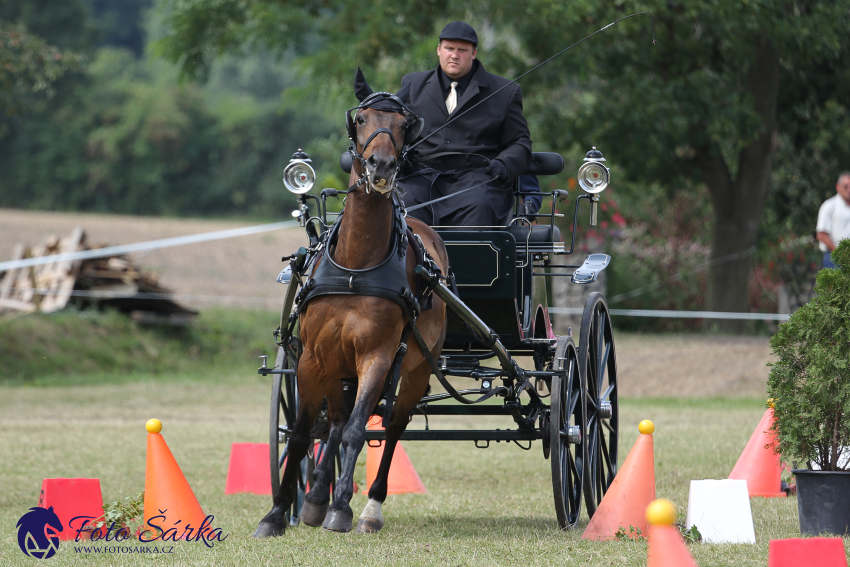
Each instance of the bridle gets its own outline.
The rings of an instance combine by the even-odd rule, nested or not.
[[[424,120],[413,112],[403,101],[393,94],[386,92],[377,92],[368,96],[357,106],[346,111],[346,126],[350,141],[348,150],[352,157],[352,162],[357,162],[360,167],[360,178],[347,190],[352,191],[364,185],[367,195],[374,186],[363,154],[375,138],[382,133],[389,136],[396,154],[396,167],[389,181],[390,188],[386,193],[388,198],[397,189],[396,180],[401,165],[405,160],[410,146],[420,135],[424,127]],[[414,124],[405,131],[404,143],[400,151],[397,142],[391,130],[385,127],[379,128],[372,132],[364,143],[362,151],[357,151],[357,132],[356,119],[359,111],[370,108],[383,112],[392,112],[404,115],[412,115],[414,119]]]

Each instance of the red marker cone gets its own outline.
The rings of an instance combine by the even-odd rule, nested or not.
[[[683,541],[677,528],[673,527],[676,517],[675,505],[667,499],[653,500],[646,509],[646,517],[649,523],[648,534],[648,558],[647,567],[698,567]]]
[[[43,479],[38,506],[44,508],[52,507],[64,529],[57,534],[60,540],[74,540],[77,536],[77,529],[82,528],[83,519],[75,521],[73,527],[69,523],[71,519],[80,516],[89,516],[89,526],[104,514],[102,496],[99,479],[78,478]],[[90,532],[83,532],[80,539],[86,539],[90,538]]]
[[[816,565],[820,567],[849,567],[845,554],[843,541],[841,537],[824,538],[817,537],[815,538],[792,538],[780,540],[770,540],[769,547],[768,567],[798,567],[804,565]]]
[[[388,478],[387,494],[416,493],[423,493],[427,492],[422,482],[399,441],[395,448]],[[367,457],[366,464],[367,474],[366,487],[363,493],[367,494],[377,475],[384,449],[384,442],[378,447],[367,446]],[[373,415],[367,423],[367,428],[373,430],[381,430],[381,418]]]
[[[225,490],[225,494],[246,493],[265,495],[271,495],[271,481],[268,470],[269,456],[269,445],[265,443],[234,443],[232,444]]]
[[[653,440],[654,424],[648,420],[642,420],[639,425],[640,435],[622,465],[580,539],[599,540],[614,539],[621,529],[631,537],[637,537],[637,533],[630,530],[631,526],[645,532],[649,526],[646,519],[646,508],[655,498],[655,490]]]
[[[773,419],[773,408],[768,408],[755,430],[730,474],[728,478],[747,481],[749,497],[785,497],[786,493],[781,490],[781,466],[779,456],[775,454],[771,447],[765,448],[766,445],[778,444],[775,434],[769,430]]]
[[[152,419],[145,425],[148,432],[144,506],[144,525],[142,529],[143,538],[150,541],[157,535],[154,525],[165,531],[176,529],[176,538],[197,537],[197,531],[204,522],[206,516],[203,511],[180,468],[160,433],[162,426],[159,420]],[[192,532],[186,532],[185,527],[191,527]]]

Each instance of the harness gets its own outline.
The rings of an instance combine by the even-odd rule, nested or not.
[[[330,295],[353,295],[381,297],[395,302],[400,306],[409,320],[417,318],[421,310],[419,302],[409,288],[406,262],[408,243],[412,234],[407,227],[400,207],[394,205],[393,210],[394,217],[392,234],[393,239],[388,257],[375,267],[360,269],[352,269],[341,266],[333,259],[331,251],[337,243],[343,212],[337,221],[326,235],[323,248],[317,258],[318,265],[302,289],[302,296],[299,301],[302,311],[310,300],[316,297]]]
[[[395,189],[395,181],[401,164],[407,159],[407,155],[410,145],[418,139],[424,128],[424,119],[415,114],[402,100],[395,95],[387,92],[375,92],[364,99],[358,106],[347,110],[345,115],[346,127],[350,142],[348,150],[352,157],[352,161],[360,165],[361,176],[353,186],[349,187],[349,191],[354,190],[365,184],[368,195],[372,184],[367,172],[366,161],[363,154],[373,140],[380,134],[387,134],[397,152],[399,147],[392,132],[386,128],[378,128],[367,138],[362,151],[358,151],[356,145],[357,132],[356,119],[358,113],[363,109],[370,108],[385,112],[393,112],[414,117],[413,126],[406,129],[403,144],[391,182],[392,189],[388,194]]]
[[[313,265],[315,269],[295,299],[296,309],[290,318],[290,335],[296,321],[306,310],[310,301],[317,297],[332,295],[352,295],[380,297],[394,302],[400,306],[407,320],[401,339],[386,379],[384,390],[381,397],[386,399],[383,419],[388,420],[395,402],[402,362],[408,348],[407,342],[412,332],[431,366],[437,365],[416,326],[416,321],[421,312],[432,308],[433,286],[417,276],[416,293],[410,290],[407,271],[407,252],[412,251],[417,264],[425,267],[430,273],[438,275],[434,282],[439,282],[440,269],[428,253],[420,237],[408,228],[404,218],[404,210],[397,195],[393,203],[393,217],[392,241],[387,258],[374,267],[363,269],[350,269],[337,264],[332,254],[338,240],[343,212],[319,244],[317,252],[304,268],[302,273],[308,273]]]

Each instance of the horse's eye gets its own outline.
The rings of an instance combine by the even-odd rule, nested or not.
[[[365,123],[365,119],[361,116],[358,115],[356,120],[358,125],[362,125]]]

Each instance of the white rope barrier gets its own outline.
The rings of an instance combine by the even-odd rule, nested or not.
[[[97,249],[10,261],[0,262],[0,273],[8,270],[65,261],[73,261],[121,255],[136,252],[146,251],[269,232],[299,226],[298,220],[280,222],[162,239],[132,244],[111,246]],[[688,318],[787,321],[791,317],[787,314],[654,310],[609,309],[611,316],[624,316],[670,318]],[[190,301],[261,303],[278,300],[278,298],[177,294],[132,293],[122,292],[105,292],[74,290],[67,293],[74,296],[98,298],[168,299]],[[583,308],[571,308],[549,307],[549,314],[565,314],[582,315]],[[46,293],[50,290],[32,290],[36,293]]]
[[[626,316],[668,318],[691,318],[714,319],[755,320],[787,321],[791,315],[785,314],[726,312],[696,311],[652,310],[609,309],[609,313],[613,316]],[[551,314],[567,314],[580,315],[584,312],[582,308],[568,308],[550,307],[547,311]]]
[[[258,225],[162,239],[132,244],[112,246],[103,248],[32,258],[2,262],[0,262],[0,272],[16,269],[64,261],[73,261],[121,255],[135,252],[146,251],[230,238],[250,235],[279,230],[299,226],[298,221],[285,221],[270,224]]]

